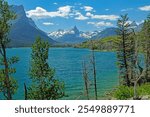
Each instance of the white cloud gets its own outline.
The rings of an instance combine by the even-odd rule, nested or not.
[[[112,26],[114,25],[110,22],[106,22],[102,21],[100,22],[87,22],[87,24],[90,24],[96,26],[97,28],[101,27],[105,27],[104,26],[106,27],[107,25],[107,27]]]
[[[93,18],[91,19],[95,19],[108,20],[116,20],[120,17],[119,16],[115,15],[97,15],[91,14],[89,11],[88,13],[87,11],[86,16]]]
[[[43,8],[41,7],[36,7],[36,9],[32,10],[26,12],[28,17],[37,18],[37,19],[41,18],[54,17],[61,17],[68,18],[68,17],[72,10],[72,6],[66,5],[68,6],[65,6],[59,7],[57,11],[49,12]]]
[[[77,12],[74,14],[78,16],[74,18],[77,20],[85,20],[89,19],[89,18],[83,15],[79,12]]]
[[[144,11],[150,11],[150,5],[146,6],[139,7],[139,10]]]
[[[72,16],[76,18],[73,19],[80,20],[86,20],[90,18],[85,16],[80,12],[81,11],[76,10],[74,10]]]
[[[63,6],[58,8],[58,11],[61,12],[67,13],[71,12],[71,10],[72,6],[66,5],[68,6]]]
[[[35,9],[27,11],[26,13],[28,17],[35,18],[35,19],[50,18],[58,17],[67,18],[73,18],[77,20],[82,20],[93,19],[108,20],[116,20],[120,17],[116,15],[100,15],[91,13],[92,10],[92,12],[94,11],[92,7],[88,6],[84,6],[84,8],[82,7],[86,12],[86,15],[84,15],[79,11],[74,9],[74,6],[71,6],[67,5],[65,6],[60,7],[55,11],[48,11],[45,9],[41,7],[36,7]]]
[[[133,8],[125,8],[127,9],[122,9],[121,12],[124,12],[133,10]]]
[[[54,25],[54,23],[48,22],[43,22],[43,25],[49,26],[50,25]]]
[[[93,15],[92,17],[93,19],[97,19],[110,20],[116,20],[120,17],[116,15]]]
[[[89,6],[85,6],[82,8],[86,11],[92,11],[93,9],[93,7]]]
[[[89,12],[88,13],[87,11],[86,16],[91,17],[94,15]]]

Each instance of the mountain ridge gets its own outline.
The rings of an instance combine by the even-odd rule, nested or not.
[[[75,25],[74,28],[73,28],[66,30],[60,29],[56,31],[50,32],[48,34],[49,37],[59,42],[64,43],[70,43],[68,44],[72,43],[75,44],[84,42],[88,40],[94,40],[101,39],[103,38],[117,35],[117,31],[116,33],[117,27],[110,27],[105,29],[101,31],[90,31],[86,32],[80,31]],[[141,29],[143,25],[144,24],[141,24],[137,25],[136,22],[133,21],[131,24],[131,27],[135,29],[136,32],[139,32]]]
[[[31,46],[34,42],[37,36],[39,36],[46,41],[47,41],[52,44],[56,43],[57,42],[51,39],[51,38],[47,36],[47,34],[38,28],[32,19],[27,17],[24,9],[23,5],[17,6],[18,5],[13,5],[11,8],[11,9],[15,14],[16,12],[17,18],[13,21],[12,22],[12,26],[10,30],[9,37],[11,40],[10,44],[8,45],[11,47],[18,47]]]
[[[62,43],[79,43],[89,40],[93,40],[102,38],[110,36],[112,36],[116,35],[116,28],[113,27],[107,28],[101,31],[90,31],[86,32],[80,31],[79,30],[75,25],[73,28],[67,30],[59,29],[56,31],[55,31],[48,33],[48,36],[54,40],[55,40]]]

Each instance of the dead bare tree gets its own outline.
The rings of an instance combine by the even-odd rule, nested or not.
[[[83,77],[85,90],[85,94],[88,100],[89,100],[89,84],[88,71],[88,67],[85,60],[84,60],[82,64],[83,70]]]
[[[138,100],[136,99],[140,99],[137,94],[137,85],[140,80],[144,77],[146,73],[146,69],[142,68],[139,61],[139,54],[138,56],[139,50],[139,44],[138,46],[139,43],[137,38],[137,34],[136,36],[134,29],[132,29],[135,43],[135,47],[133,48],[135,48],[134,61],[134,73],[135,71],[134,75],[134,79],[132,81],[134,84],[134,95],[133,99]]]
[[[91,46],[92,51],[91,58],[91,62],[93,70],[94,86],[95,94],[95,99],[97,100],[98,99],[97,94],[97,81],[96,68],[96,63],[95,58],[94,45],[92,40],[91,39],[91,44],[92,48]]]

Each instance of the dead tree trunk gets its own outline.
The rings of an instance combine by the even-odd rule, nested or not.
[[[24,92],[25,100],[29,99],[28,98],[27,95],[27,88],[25,82],[24,84]]]
[[[88,101],[89,99],[89,86],[88,73],[87,66],[85,61],[83,61],[83,76],[85,89],[85,96],[86,94]]]
[[[94,48],[93,41],[91,41],[92,47],[92,56],[91,61],[93,69],[93,71],[94,83],[95,97],[96,101],[98,99],[97,96],[97,82],[96,69],[95,57]]]

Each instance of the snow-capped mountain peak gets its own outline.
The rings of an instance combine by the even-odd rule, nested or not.
[[[92,32],[89,31],[87,32],[82,32],[80,33],[80,37],[87,38],[85,39],[90,39],[95,36],[99,34],[101,31],[90,31]]]
[[[63,37],[65,35],[74,35],[78,36],[80,33],[77,27],[75,25],[74,28],[73,28],[69,30],[64,30],[60,29],[57,31],[52,32],[48,33],[48,36],[54,39],[57,39]]]
[[[117,29],[113,27],[104,29],[105,30],[99,31],[89,31],[87,32],[79,31],[77,27],[75,25],[72,29],[66,30],[62,30],[60,29],[57,31],[52,32],[48,33],[48,36],[55,40],[59,42],[66,43],[80,43],[88,40],[97,39],[106,38],[104,37],[112,36],[116,35],[116,31]]]
[[[75,38],[75,37],[79,39],[77,40],[81,39],[84,40],[82,39],[86,40],[92,38],[92,37],[97,35],[97,34],[101,32],[99,31],[94,31],[92,32],[88,31],[90,32],[85,32],[79,31],[79,30],[75,25],[73,28],[68,30],[64,30],[60,29],[56,31],[48,33],[48,36],[55,40],[59,41],[60,40],[63,38],[68,38],[68,37],[72,38],[71,37]]]

